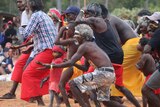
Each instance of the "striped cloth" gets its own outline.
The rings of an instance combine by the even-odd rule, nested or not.
[[[20,34],[26,38],[32,34],[34,35],[33,38],[34,45],[34,49],[33,51],[34,55],[38,54],[38,53],[43,51],[48,48],[48,49],[52,49],[54,41],[55,41],[55,38],[58,33],[56,28],[51,18],[46,14],[42,11],[37,11],[33,13],[30,20],[29,21],[28,25],[24,28],[23,27],[19,27],[19,30]]]

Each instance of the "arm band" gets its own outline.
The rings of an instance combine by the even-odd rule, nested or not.
[[[51,63],[50,68],[51,71],[53,69],[53,65]]]

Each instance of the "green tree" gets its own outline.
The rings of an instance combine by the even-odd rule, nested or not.
[[[13,14],[17,14],[18,12],[16,4],[16,0],[1,0],[0,3],[0,11],[5,12],[12,13]]]

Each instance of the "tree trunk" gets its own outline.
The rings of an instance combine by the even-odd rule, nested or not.
[[[70,5],[73,5],[73,0],[70,0]]]
[[[146,0],[145,3],[145,9],[148,9],[148,6],[149,0]]]
[[[57,8],[60,12],[62,9],[61,4],[61,0],[57,0]]]
[[[81,6],[80,5],[80,0],[77,0],[77,5],[80,9]]]
[[[108,0],[105,1],[105,5],[108,9]]]

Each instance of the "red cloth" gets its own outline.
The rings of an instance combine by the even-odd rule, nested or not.
[[[26,39],[22,44],[26,44],[27,43],[32,39],[34,35],[31,35],[27,38]]]
[[[155,94],[160,94],[160,87],[159,89],[153,90]],[[146,78],[144,83],[146,83],[150,77],[152,75],[148,75]]]
[[[68,93],[70,91],[70,87],[68,82],[67,81],[65,88],[66,92]]]
[[[87,69],[89,70],[83,73],[85,74],[90,73],[94,71],[96,69],[92,66],[91,66]]]
[[[62,72],[63,68],[52,68],[54,69],[50,70],[50,77],[49,86],[49,90],[53,90],[58,93],[60,92],[59,88],[58,84],[59,86],[60,79]],[[57,58],[51,62],[54,62],[52,63],[59,64],[63,62],[63,58]]]
[[[59,86],[60,79],[63,69],[64,68],[52,68],[54,69],[50,70],[50,75],[49,86],[49,90],[53,90],[58,93],[60,92],[59,88],[58,84]],[[59,52],[63,55],[59,58],[53,59],[53,61],[52,62],[56,64],[58,64],[62,63],[64,58],[66,57],[66,53],[64,49],[62,49],[62,47],[55,45],[54,45],[52,49],[53,52]]]
[[[116,78],[115,84],[119,86],[124,86],[123,81],[123,66],[119,64],[116,64],[112,63],[115,70],[115,74]]]
[[[152,36],[148,33],[144,35],[145,38],[150,39]]]
[[[13,69],[11,80],[18,82],[22,83],[21,82],[22,78],[23,68],[25,65],[30,55],[31,54],[24,54],[22,53],[20,57],[18,59],[14,67],[14,71]]]
[[[93,72],[95,70],[94,66],[90,65],[87,71],[85,72],[84,73],[84,74]],[[85,58],[83,56],[81,59],[81,64],[84,65],[85,63]]]
[[[61,13],[55,8],[51,8],[48,13],[49,16],[54,17],[59,21],[61,21]]]
[[[60,57],[64,59],[66,56],[66,51],[59,46],[58,45],[54,45],[52,49],[53,52],[59,52],[63,55]]]
[[[45,82],[42,88],[40,88],[40,83],[42,79],[49,75],[49,69],[41,70],[36,69],[43,66],[40,65],[35,63],[37,62],[35,61],[39,61],[45,63],[51,63],[53,59],[52,51],[51,49],[47,49],[42,52],[41,52],[34,57],[34,58],[29,64],[25,70],[22,76],[21,94],[21,99],[25,100],[26,101],[30,101],[28,100],[32,97],[38,96],[42,96],[46,94],[48,94],[49,85],[48,82]]]

